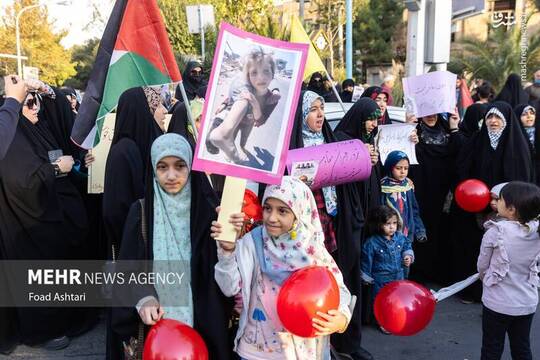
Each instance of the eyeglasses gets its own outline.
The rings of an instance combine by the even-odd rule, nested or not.
[[[34,108],[34,106],[38,108],[39,108],[39,100],[36,98],[29,98],[24,102],[24,106],[28,107],[30,109]]]

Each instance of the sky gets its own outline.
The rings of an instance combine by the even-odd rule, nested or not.
[[[50,20],[53,21],[55,30],[68,30],[68,35],[60,42],[64,47],[68,48],[76,44],[80,44],[89,39],[96,37],[101,38],[105,25],[99,26],[91,26],[85,30],[92,18],[94,4],[98,6],[103,16],[107,19],[114,5],[114,0],[65,0],[70,4],[65,6],[54,4],[63,0],[40,0],[40,3],[48,8]],[[0,12],[7,6],[13,4],[13,0],[0,0]]]

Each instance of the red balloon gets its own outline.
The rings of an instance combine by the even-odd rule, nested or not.
[[[313,327],[313,319],[318,311],[326,313],[330,310],[337,310],[339,306],[340,297],[338,285],[333,275],[327,268],[319,266],[309,266],[293,273],[283,284],[280,290],[277,301],[277,311],[279,318],[286,329],[293,334],[303,337],[315,337],[316,330]]]
[[[375,299],[374,306],[374,312],[379,325],[394,335],[405,336],[410,336],[415,334],[422,330],[428,325],[432,318],[434,313],[436,301],[430,291],[424,287],[414,282],[406,280],[400,280],[389,283],[380,290]]]
[[[263,212],[262,207],[256,194],[247,188],[244,195],[242,213],[243,211],[245,215],[244,219],[245,227],[245,232],[248,232],[252,230],[254,224],[262,220],[262,214]]]
[[[209,360],[208,351],[202,337],[191,327],[181,322],[170,319],[162,319],[151,328],[145,341],[143,355],[143,360]]]
[[[462,182],[456,187],[455,194],[455,198],[458,205],[464,210],[470,212],[479,212],[485,209],[490,201],[490,191],[486,184],[479,180],[475,179],[470,179]]]

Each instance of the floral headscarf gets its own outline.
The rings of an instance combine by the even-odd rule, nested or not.
[[[269,236],[263,224],[262,229],[262,253],[259,259],[262,272],[280,285],[293,271],[312,265],[325,266],[332,272],[335,277],[342,277],[341,273],[333,258],[326,249],[324,243],[324,234],[319,217],[315,200],[310,189],[301,180],[284,175],[281,185],[273,185],[266,188],[263,199],[263,205],[267,198],[272,198],[280,200],[289,206],[296,218],[296,226],[291,230],[295,232],[294,240],[290,231],[278,237]]]

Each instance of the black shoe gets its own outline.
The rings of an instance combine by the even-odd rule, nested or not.
[[[355,360],[374,360],[374,358],[368,351],[363,348],[361,348],[356,351],[356,352],[350,354],[350,357]]]
[[[65,348],[69,346],[70,342],[70,339],[66,336],[61,336],[63,337],[56,338],[48,341],[40,346],[41,347],[47,350],[60,350]]]

